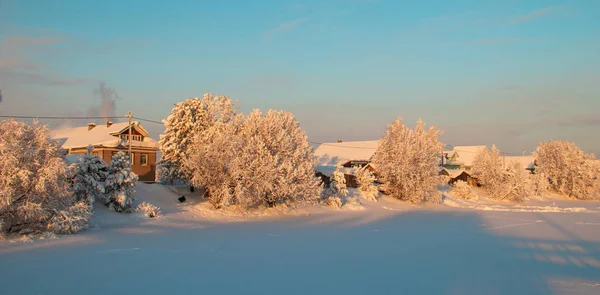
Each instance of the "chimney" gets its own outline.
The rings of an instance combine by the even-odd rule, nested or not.
[[[94,123],[89,123],[88,126],[88,131],[92,130],[95,126],[96,128],[96,124]]]
[[[337,143],[342,143],[342,142],[341,138],[340,140],[337,140]]]
[[[106,124],[106,126],[107,128],[111,126],[113,123],[112,121],[108,120]]]

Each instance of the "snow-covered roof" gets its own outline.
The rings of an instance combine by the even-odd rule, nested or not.
[[[52,132],[52,138],[59,141],[64,149],[74,148],[83,148],[89,145],[96,146],[109,147],[128,146],[128,141],[118,137],[119,134],[129,129],[129,125],[126,121],[122,123],[114,123],[109,126],[106,124],[98,124],[90,130],[88,126],[84,126],[71,128],[64,128],[56,130]],[[133,122],[132,127],[142,134],[144,135],[143,141],[132,140],[132,147],[138,147],[158,149],[158,143],[153,139],[147,136],[148,133],[139,122]]]
[[[455,146],[453,150],[457,155],[457,161],[453,162],[456,164],[461,164],[465,166],[472,166],[474,160],[478,153],[482,150],[486,148],[485,144],[478,146]]]
[[[332,173],[336,170],[336,166],[317,166],[317,172],[319,172],[328,177],[331,177]],[[339,169],[341,173],[350,175],[354,174],[354,169],[352,168],[343,167]]]
[[[315,154],[318,158],[318,165],[327,166],[332,166],[341,165],[349,161],[370,161],[378,146],[379,140],[373,141],[362,141],[323,143],[315,150]]]
[[[530,169],[534,167],[534,162],[535,160],[534,156],[530,155],[531,156],[505,156],[504,161],[506,165],[508,165],[512,162],[517,162],[525,169]]]
[[[455,178],[464,172],[466,172],[465,170],[461,169],[445,169],[448,173],[450,178]]]

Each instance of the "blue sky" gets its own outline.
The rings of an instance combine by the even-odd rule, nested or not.
[[[366,140],[379,138],[389,123],[401,115],[410,126],[419,118],[444,130],[443,141],[452,144],[497,144],[500,149],[513,153],[531,152],[540,141],[550,139],[573,140],[587,152],[600,153],[600,9],[600,1],[483,0],[435,1],[350,0],[314,1],[87,1],[0,0],[0,87],[3,97],[0,114],[55,115],[81,115],[99,102],[93,92],[102,80],[119,93],[116,113],[124,114],[131,109],[136,116],[158,120],[167,117],[173,103],[208,92],[228,95],[239,102],[242,111],[284,109],[294,113],[312,141]],[[145,126],[157,135],[160,127],[149,123]]]

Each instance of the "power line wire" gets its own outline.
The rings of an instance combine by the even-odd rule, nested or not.
[[[70,120],[75,120],[79,119],[81,120],[85,119],[88,120],[109,119],[121,119],[126,117],[83,117],[61,116],[18,116],[0,115],[0,118],[4,118],[25,119],[48,119],[53,120],[51,119]]]
[[[163,122],[158,121],[154,120],[141,118],[137,117],[133,117],[133,119],[135,119],[141,121],[152,123],[161,124],[163,124]]]

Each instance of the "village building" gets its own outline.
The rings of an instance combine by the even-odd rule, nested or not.
[[[379,141],[357,141],[345,142],[339,141],[331,143],[323,143],[316,148],[315,155],[318,160],[318,165],[316,174],[322,178],[324,183],[328,186],[331,174],[335,171],[337,166],[341,166],[340,172],[344,173],[347,187],[357,187],[356,178],[354,174],[354,167],[366,167],[376,174],[376,170],[370,162],[377,148]]]
[[[129,144],[130,126],[128,122],[120,123],[113,123],[109,121],[105,124],[99,124],[91,123],[85,126],[58,129],[53,132],[52,138],[59,141],[62,147],[72,159],[74,155],[85,154],[87,151],[87,147],[91,145],[94,149],[93,154],[98,155],[103,161],[107,163],[111,161],[113,155],[121,151],[127,153],[129,150]],[[150,182],[155,181],[156,175],[156,168],[158,145],[156,141],[148,136],[148,131],[138,122],[132,122],[131,127],[131,151],[132,169],[139,177],[140,181]]]

